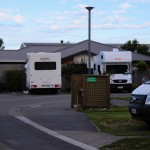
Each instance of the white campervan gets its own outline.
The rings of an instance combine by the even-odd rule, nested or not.
[[[38,53],[28,53],[27,56],[27,62],[25,66],[26,78],[26,86],[30,92],[40,90],[46,90],[48,91],[57,93],[58,89],[62,88],[61,87],[61,53],[50,53],[40,52]]]
[[[132,66],[131,64],[132,60],[132,56],[130,51],[120,51],[116,48],[114,48],[113,51],[100,51],[100,53],[98,55],[94,56],[93,60],[94,64],[93,71],[94,74],[99,74],[103,75],[106,74],[110,75],[110,86],[111,90],[118,89],[116,90],[121,90],[125,89],[129,91],[130,93],[132,90]]]

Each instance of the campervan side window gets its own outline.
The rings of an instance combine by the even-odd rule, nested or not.
[[[100,65],[98,65],[98,72],[100,72]]]
[[[36,70],[56,70],[56,62],[35,62],[35,67],[34,65],[35,69]]]
[[[94,64],[94,70],[96,70],[96,64]]]

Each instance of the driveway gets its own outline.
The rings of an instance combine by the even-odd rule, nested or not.
[[[71,109],[70,105],[71,101],[71,96],[69,95],[56,95],[54,96],[50,96],[50,101],[47,103],[41,103],[38,105],[33,105],[29,107],[22,109],[22,115],[26,117],[39,124],[49,129],[57,132],[63,135],[89,145],[94,147],[99,148],[105,145],[107,145],[117,140],[124,138],[125,137],[119,136],[115,136],[105,133],[99,131],[94,124],[90,121],[89,120],[84,113],[76,111],[75,109]],[[121,100],[122,101],[116,100],[112,100],[112,104],[115,105],[120,105],[127,106],[129,102],[125,101]]]

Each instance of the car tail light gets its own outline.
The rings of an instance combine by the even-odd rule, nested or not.
[[[37,85],[31,85],[31,88],[37,88]]]

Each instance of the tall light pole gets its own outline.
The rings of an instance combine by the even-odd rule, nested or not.
[[[95,7],[87,6],[89,7],[85,7],[88,11],[89,16],[88,14],[89,17],[88,22],[88,74],[91,74],[91,10]]]

